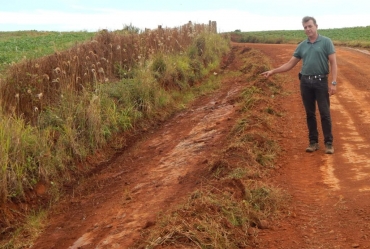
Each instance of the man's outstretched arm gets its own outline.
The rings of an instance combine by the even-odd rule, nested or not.
[[[267,78],[272,75],[278,73],[280,73],[288,71],[292,69],[300,60],[300,59],[293,56],[292,57],[288,62],[277,68],[261,73],[261,75],[265,76]]]

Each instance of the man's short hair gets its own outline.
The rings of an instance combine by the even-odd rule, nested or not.
[[[312,20],[315,25],[317,25],[316,20],[314,17],[309,16],[305,16],[304,18],[303,16],[302,23],[302,24],[307,22],[311,20]]]

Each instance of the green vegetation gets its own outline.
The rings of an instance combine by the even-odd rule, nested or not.
[[[303,30],[281,30],[279,31],[270,31],[248,32],[244,32],[236,31],[231,34],[234,41],[252,43],[269,43],[273,44],[292,43],[298,43],[307,38]],[[370,48],[370,25],[365,27],[354,27],[350,28],[330,29],[318,29],[319,34],[326,36],[331,38],[335,44],[335,45],[339,45],[357,47]]]
[[[10,64],[14,62],[18,62],[23,59],[34,59],[46,55],[51,54],[57,51],[61,51],[71,47],[79,42],[82,42],[90,39],[97,33],[93,32],[49,32],[27,31],[19,31],[15,32],[0,32],[0,73]]]

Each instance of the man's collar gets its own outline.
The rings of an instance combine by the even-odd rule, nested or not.
[[[318,34],[317,39],[312,43],[315,43],[321,40],[321,36],[322,35]],[[308,36],[307,38],[307,43],[311,43],[310,39],[309,38]]]

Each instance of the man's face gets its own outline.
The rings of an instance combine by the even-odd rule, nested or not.
[[[303,25],[305,32],[308,37],[312,37],[316,35],[317,31],[317,25],[314,24],[313,20],[309,20],[308,22],[303,23]]]

